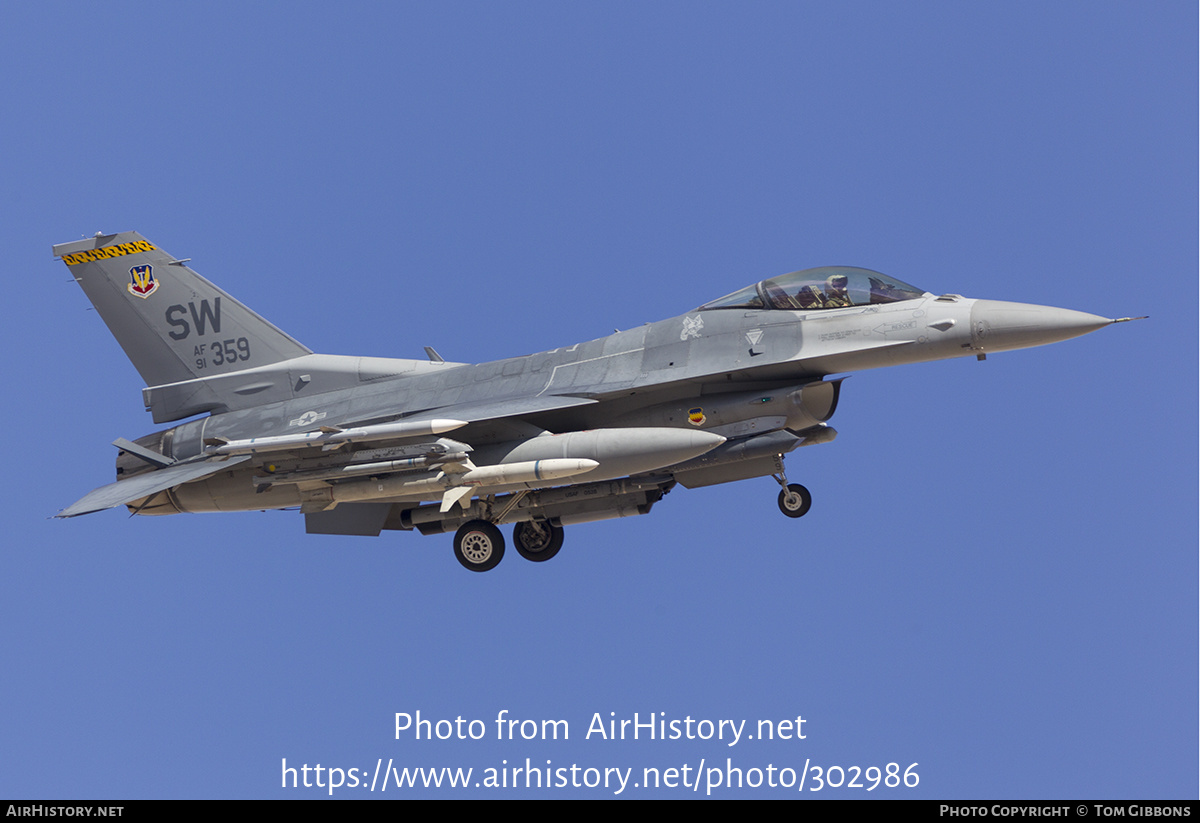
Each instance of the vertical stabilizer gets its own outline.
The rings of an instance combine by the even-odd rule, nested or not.
[[[309,354],[310,350],[134,231],[53,246],[54,255],[61,258],[149,387],[211,377],[272,364]]]

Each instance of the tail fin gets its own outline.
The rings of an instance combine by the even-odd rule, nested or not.
[[[212,377],[269,365],[311,354],[310,350],[232,297],[133,231],[53,246],[53,254],[63,260],[149,388]]]

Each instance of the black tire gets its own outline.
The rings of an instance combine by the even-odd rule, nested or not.
[[[808,489],[801,484],[789,484],[785,490],[781,490],[778,499],[778,505],[781,512],[787,516],[794,518],[802,517],[810,510],[812,503],[812,498]]]
[[[454,553],[459,562],[470,571],[485,572],[497,566],[504,556],[505,546],[503,535],[495,525],[481,520],[474,520],[466,523],[457,530],[454,539]]]
[[[522,557],[533,562],[543,562],[554,557],[563,545],[564,537],[564,529],[543,520],[518,522],[513,528],[513,540],[515,548]]]

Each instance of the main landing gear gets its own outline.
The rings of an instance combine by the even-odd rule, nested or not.
[[[463,566],[471,571],[480,572],[491,570],[503,559],[505,548],[504,539],[500,531],[495,525],[483,520],[473,520],[462,525],[454,536],[454,552],[456,557]]]
[[[454,536],[454,553],[459,562],[468,570],[479,572],[491,570],[502,560],[505,550],[505,543],[502,533],[494,524],[484,520],[472,520],[460,527]],[[516,523],[513,530],[513,542],[519,554],[530,561],[543,562],[555,556],[564,542],[564,529],[545,520],[530,520]]]
[[[812,495],[805,486],[798,484],[789,484],[783,470],[777,475],[772,475],[782,488],[778,498],[778,505],[781,512],[788,517],[797,518],[801,517],[808,513],[812,504]]]
[[[513,532],[513,542],[519,554],[526,559],[535,562],[543,562],[552,558],[557,554],[564,541],[564,529],[560,526],[556,526],[545,520],[532,520],[516,523]]]

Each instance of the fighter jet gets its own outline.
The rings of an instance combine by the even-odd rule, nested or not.
[[[64,262],[145,382],[143,402],[156,424],[190,420],[133,440],[117,439],[116,482],[96,489],[57,515],[66,518],[123,505],[137,515],[299,508],[309,533],[378,536],[384,529],[454,534],[454,554],[465,568],[481,573],[497,566],[505,552],[500,525],[513,524],[512,541],[521,556],[540,563],[558,554],[568,525],[646,513],[678,484],[689,489],[771,475],[779,484],[778,507],[793,519],[808,513],[813,498],[803,485],[788,482],[783,457],[799,447],[828,443],[844,377],[848,372],[1038,346],[1075,337],[1121,321],[1059,308],[930,293],[879,272],[847,266],[806,269],[763,280],[667,320],[546,352],[474,365],[446,361],[429,347],[426,360],[316,354],[134,231],[56,245],[52,253]]]

